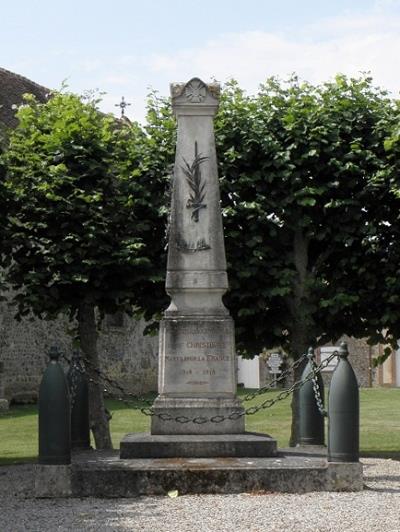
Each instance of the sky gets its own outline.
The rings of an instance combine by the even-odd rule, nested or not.
[[[354,76],[370,71],[375,82],[398,96],[400,89],[400,0],[147,0],[16,0],[12,2],[0,0],[1,31],[0,36],[0,66],[25,76],[49,88],[59,89],[65,79],[70,90],[79,93],[96,88],[105,93],[101,106],[104,111],[119,113],[118,104],[123,96],[131,104],[126,113],[129,118],[144,121],[146,97],[151,87],[167,97],[170,82],[182,82],[196,76],[206,81],[217,80],[222,83],[234,77],[250,94],[256,92],[259,84],[272,74],[285,79],[295,72],[303,79],[316,83],[329,80],[339,72]]]

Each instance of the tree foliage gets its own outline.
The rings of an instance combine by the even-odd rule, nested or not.
[[[13,195],[9,220],[14,246],[9,278],[13,286],[20,291],[17,299],[21,316],[32,310],[35,314],[52,316],[64,311],[74,317],[82,300],[87,299],[104,311],[112,312],[118,309],[129,309],[137,300],[137,288],[157,276],[159,269],[153,261],[159,238],[157,186],[143,172],[141,161],[145,136],[136,123],[130,126],[116,125],[114,117],[99,114],[97,107],[98,101],[89,96],[86,102],[71,94],[55,94],[46,104],[40,104],[30,96],[18,112],[19,125],[11,135],[9,148],[5,160],[8,171],[7,185]]]
[[[243,351],[255,354],[265,347],[281,346],[297,359],[309,346],[336,340],[344,334],[381,340],[386,301],[379,296],[382,278],[397,262],[383,272],[382,267],[388,256],[389,242],[379,244],[383,227],[390,233],[389,241],[394,238],[392,222],[383,221],[374,178],[387,174],[387,149],[395,150],[397,139],[387,138],[398,116],[396,105],[385,92],[373,86],[371,78],[350,79],[339,74],[334,81],[320,85],[301,82],[294,76],[286,83],[274,78],[265,81],[256,96],[247,96],[233,80],[222,92],[220,107],[215,124],[230,292],[226,295],[226,304],[235,319],[237,346]],[[293,408],[292,444],[296,442],[297,401],[294,397]]]
[[[382,339],[396,349],[400,335],[400,280],[398,274],[398,266],[400,259],[400,101],[394,101],[387,135],[383,142],[386,155],[386,163],[379,172],[370,176],[369,183],[373,190],[376,209],[376,216],[374,220],[374,236],[369,251],[369,265],[378,281],[372,291],[364,285],[364,297],[370,300],[370,312],[366,319],[381,333],[381,338],[376,334],[376,339]],[[390,349],[386,349],[384,354],[375,362],[381,362],[391,353]]]
[[[286,82],[273,78],[266,81],[255,96],[248,96],[234,80],[224,87],[215,124],[230,289],[225,302],[235,318],[238,348],[255,354],[265,347],[282,346],[296,357],[311,343],[335,340],[344,333],[375,340],[382,339],[381,315],[383,300],[375,317],[370,308],[380,284],[379,270],[376,266],[377,238],[386,223],[382,217],[381,193],[377,193],[376,176],[388,175],[388,145],[394,150],[395,140],[389,136],[398,120],[398,106],[384,91],[375,87],[369,76],[351,80],[339,74],[334,81],[318,85],[301,82],[294,76]],[[152,132],[156,135],[155,154],[161,144],[167,157],[163,159],[160,171],[173,161],[173,150],[164,148],[174,142],[170,103],[158,97],[153,103],[158,111],[152,114]]]
[[[380,334],[380,323],[369,321],[371,298],[364,297],[367,291],[375,292],[379,285],[379,277],[373,264],[371,250],[379,228],[377,224],[380,214],[374,189],[370,183],[371,177],[380,173],[386,164],[384,141],[393,118],[393,103],[384,92],[373,87],[371,78],[351,79],[338,75],[334,81],[317,86],[300,82],[294,77],[286,84],[270,78],[255,97],[247,97],[234,82],[224,92],[216,125],[231,291],[226,300],[236,320],[239,345],[245,349],[281,345],[297,357],[310,344],[335,340],[344,333],[360,337]]]
[[[223,89],[215,126],[230,289],[225,301],[236,322],[237,345],[243,352],[257,353],[264,347],[283,346],[295,359],[311,344],[333,341],[344,334],[393,341],[400,336],[399,289],[396,273],[400,252],[399,235],[400,163],[399,104],[373,85],[371,78],[349,79],[339,74],[334,81],[316,86],[293,77],[286,83],[274,78],[268,79],[255,96],[247,96],[233,80]],[[20,313],[55,314],[63,310],[79,317],[82,303],[108,311],[136,306],[147,318],[164,309],[167,301],[163,285],[166,264],[165,229],[169,205],[168,190],[175,149],[176,126],[168,100],[151,93],[148,102],[147,124],[143,129],[136,124],[116,126],[115,119],[98,113],[96,98],[84,102],[71,94],[56,94],[44,105],[30,98],[17,114],[21,123],[12,135],[5,163],[8,171],[7,186],[12,195],[9,230],[15,242],[9,280],[19,290],[17,298]]]
[[[96,377],[90,373],[99,363],[96,344],[97,337],[95,311],[112,313],[119,310],[140,314],[151,307],[151,288],[163,278],[164,266],[159,259],[163,252],[162,232],[165,218],[161,208],[164,203],[162,182],[155,173],[150,172],[148,140],[144,131],[136,124],[117,122],[114,117],[99,113],[96,96],[88,95],[84,99],[69,93],[56,93],[43,105],[29,95],[18,112],[19,125],[10,135],[9,146],[4,159],[7,170],[6,185],[11,195],[8,230],[12,243],[11,261],[7,274],[9,283],[16,291],[15,299],[20,317],[32,313],[38,316],[53,317],[62,312],[77,320],[80,345],[89,363],[89,375],[94,377],[91,386],[91,410],[97,447],[109,447],[111,443],[101,389]]]

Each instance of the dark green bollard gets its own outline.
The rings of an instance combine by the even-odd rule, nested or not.
[[[90,449],[89,409],[89,405],[88,384],[86,371],[82,363],[79,352],[77,351],[73,353],[70,367],[67,376],[71,400],[71,449]]]
[[[44,373],[40,387],[39,394],[39,463],[55,465],[69,464],[71,460],[70,412],[70,403],[68,387],[64,372],[58,361],[60,355],[57,349],[52,347],[49,354],[50,361]]]
[[[346,343],[341,343],[339,350],[339,361],[333,374],[330,388],[328,413],[329,417],[328,446],[328,462],[359,462],[359,392],[358,385],[355,374],[351,365],[348,360],[348,351]]]
[[[310,380],[301,386],[299,393],[299,410],[300,414],[299,433],[299,441],[300,445],[324,445],[324,417],[318,407],[315,396],[313,380]],[[302,374],[302,380],[306,378],[312,371],[312,361],[314,357],[314,350],[310,347],[307,354],[308,362]],[[319,389],[322,405],[324,401],[324,387],[321,375],[319,371],[316,376],[316,380]]]

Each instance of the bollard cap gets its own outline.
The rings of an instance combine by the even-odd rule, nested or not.
[[[49,353],[50,360],[58,361],[60,354],[59,350],[57,346],[51,346]]]
[[[314,351],[313,347],[310,346],[308,349],[307,354],[308,359],[312,359],[314,356]]]
[[[348,349],[347,343],[346,342],[342,342],[340,345],[338,352],[339,357],[342,358],[347,358],[349,354]]]

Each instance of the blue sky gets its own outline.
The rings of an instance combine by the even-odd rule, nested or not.
[[[87,89],[98,88],[105,92],[103,110],[116,111],[114,104],[119,102],[122,95],[132,104],[128,109],[128,117],[144,120],[146,95],[150,86],[167,96],[171,81],[185,81],[193,76],[200,76],[206,81],[215,78],[222,82],[234,76],[250,93],[256,91],[258,85],[271,75],[285,77],[293,72],[313,82],[327,80],[338,72],[356,75],[361,71],[371,71],[376,82],[397,94],[400,89],[400,70],[398,64],[400,53],[400,0],[279,0],[146,0],[80,0],[16,0],[1,3],[0,66],[19,73],[51,88],[59,88],[66,78],[71,91],[81,92]]]

